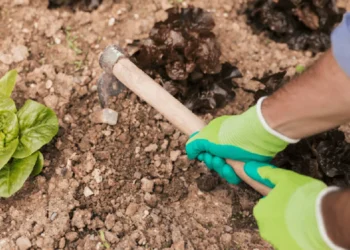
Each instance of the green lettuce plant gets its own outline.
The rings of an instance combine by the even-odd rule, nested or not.
[[[56,114],[49,108],[32,100],[27,100],[23,106],[17,111],[15,103],[10,97],[16,83],[17,73],[15,70],[11,70],[0,79],[0,197],[6,198],[11,196],[21,188],[29,176],[35,176],[39,174],[43,167],[44,160],[43,156],[39,151],[41,147],[50,142],[57,133],[59,125]]]

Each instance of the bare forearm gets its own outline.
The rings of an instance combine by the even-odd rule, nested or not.
[[[346,249],[350,249],[350,239],[349,235],[350,227],[350,189],[346,189],[338,191],[332,192],[328,194],[323,198],[322,205],[322,213],[325,225],[326,231],[330,239],[337,245]]]
[[[307,137],[333,128],[350,121],[350,79],[339,66],[334,58],[331,50],[328,50],[319,61],[303,74],[290,82],[265,100],[262,105],[262,113],[267,123],[275,130],[286,136],[296,139]]]

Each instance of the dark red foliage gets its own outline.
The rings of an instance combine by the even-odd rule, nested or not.
[[[324,51],[330,47],[330,34],[336,24],[341,21],[344,10],[338,10],[332,0],[281,0],[273,1],[259,0],[250,5],[247,12],[249,19],[253,26],[258,32],[263,30],[267,31],[271,39],[281,42],[286,42],[291,49],[300,50],[310,50],[314,52]]]
[[[142,69],[153,78],[158,80],[162,86],[194,112],[207,112],[222,107],[236,95],[233,89],[236,85],[231,79],[241,77],[240,71],[229,63],[221,64],[219,59],[221,54],[220,49],[215,36],[211,31],[215,25],[214,21],[210,13],[198,8],[191,7],[187,8],[173,8],[168,10],[168,19],[163,22],[156,23],[150,32],[149,39],[142,41],[136,41],[131,45],[137,48],[136,52],[132,54],[132,60]]]

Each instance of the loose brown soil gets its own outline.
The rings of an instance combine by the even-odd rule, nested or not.
[[[101,71],[98,64],[98,55],[107,45],[114,43],[123,46],[132,40],[145,38],[155,22],[166,19],[165,9],[172,7],[168,0],[147,0],[119,1],[105,0],[97,10],[90,13],[66,8],[49,10],[45,0],[1,0],[0,13],[0,75],[13,68],[19,69],[19,77],[14,96],[19,105],[28,97],[44,103],[57,111],[60,122],[60,132],[54,141],[43,150],[46,167],[41,175],[27,181],[22,190],[10,199],[0,199],[0,249],[57,249],[105,249],[148,249],[271,249],[267,243],[260,239],[251,210],[260,196],[244,185],[238,187],[230,185],[210,174],[203,164],[188,161],[184,149],[187,137],[179,132],[160,115],[132,93],[126,92],[116,98],[111,107],[120,113],[117,126],[97,125],[91,119],[91,114],[99,108],[96,90],[96,82]],[[261,77],[267,72],[276,73],[285,69],[290,76],[295,75],[295,66],[300,65],[309,66],[316,58],[309,52],[290,51],[286,44],[278,44],[261,35],[254,35],[244,15],[245,0],[216,0],[210,1],[192,0],[181,3],[185,6],[191,4],[211,11],[215,18],[216,26],[214,30],[222,51],[221,62],[229,61],[240,69],[244,77],[240,82],[234,101],[213,115],[209,114],[203,116],[206,121],[223,114],[237,114],[243,112],[254,100],[254,94],[245,90],[258,90],[262,85],[250,79],[254,77]],[[211,183],[206,192],[199,189],[204,183]]]

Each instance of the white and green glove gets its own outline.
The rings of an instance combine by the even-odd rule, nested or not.
[[[281,134],[269,127],[264,118],[261,111],[261,106],[264,98],[261,98],[256,105],[252,107],[241,115],[228,116],[224,116],[214,119],[204,128],[200,131],[192,135],[186,145],[186,151],[189,159],[197,159],[205,162],[208,168],[217,172],[223,178],[232,184],[238,184],[241,180],[226,163],[223,159],[229,159],[244,162],[255,161],[269,163],[274,156],[281,151],[290,143],[295,143],[299,141],[287,137]]]
[[[270,181],[275,186],[268,195],[260,200],[254,209],[254,215],[257,221],[261,237],[269,242],[278,250],[341,250],[341,248],[332,243],[327,234],[323,222],[321,210],[321,201],[325,194],[338,188],[333,187],[327,188],[326,184],[318,180],[298,174],[292,171],[275,168],[274,166],[261,163],[252,162],[245,164],[246,171],[257,172],[255,180],[260,181],[260,178]]]

